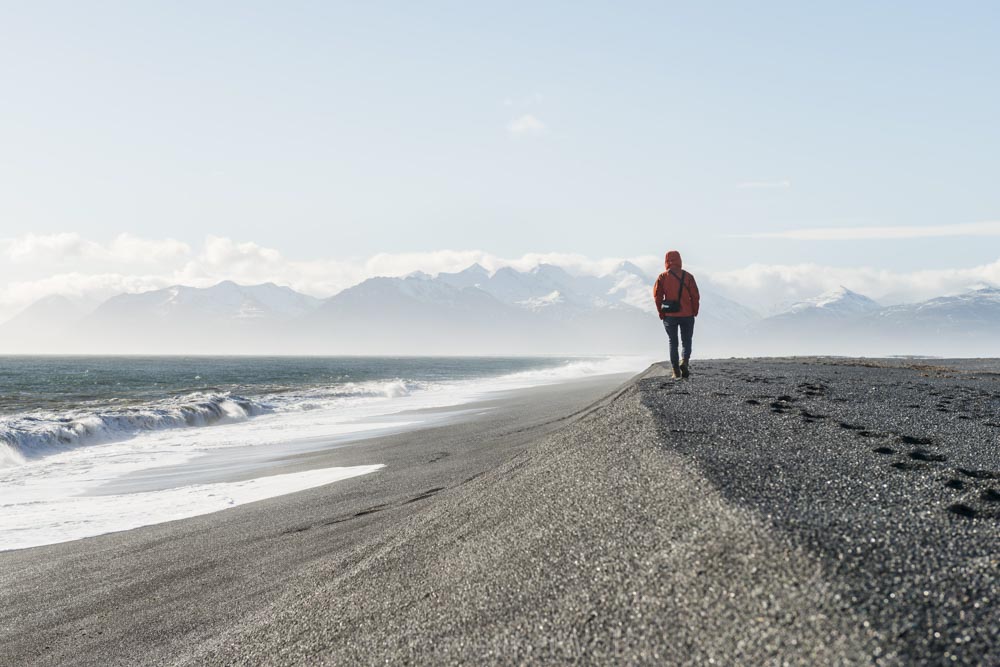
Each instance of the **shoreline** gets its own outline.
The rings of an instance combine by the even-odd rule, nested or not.
[[[176,485],[167,478],[197,479],[199,483],[238,482],[286,473],[298,472],[325,467],[319,462],[336,459],[332,452],[346,447],[363,446],[370,441],[395,436],[403,436],[425,430],[474,421],[486,415],[488,411],[501,410],[510,403],[523,401],[523,393],[540,392],[543,396],[548,389],[572,389],[578,385],[620,383],[632,377],[632,373],[613,373],[599,376],[569,379],[561,382],[497,391],[491,396],[455,404],[416,408],[360,418],[354,424],[374,423],[381,425],[369,431],[361,430],[330,436],[314,436],[292,439],[273,446],[249,446],[209,451],[187,462],[136,471],[98,487],[92,495],[106,495],[117,492],[127,493],[170,488]],[[234,459],[252,459],[249,466],[236,466]],[[408,422],[407,416],[421,417],[426,421]]]
[[[141,431],[136,438],[70,448],[39,464],[41,469],[25,468],[23,481],[17,477],[18,469],[7,470],[11,485],[2,502],[14,509],[3,522],[4,539],[0,548],[5,551],[52,544],[205,514],[274,496],[297,492],[369,470],[382,462],[370,459],[348,467],[332,461],[303,466],[298,462],[303,455],[334,450],[371,440],[476,418],[478,413],[503,405],[506,397],[541,386],[586,380],[586,376],[552,381],[546,368],[521,379],[517,373],[474,379],[469,382],[443,382],[424,391],[388,396],[379,401],[314,410],[267,413],[235,422],[195,427]],[[44,477],[51,470],[59,484]]]
[[[225,632],[271,605],[284,582],[320,566],[325,560],[363,551],[371,541],[422,510],[433,497],[427,490],[450,485],[489,471],[545,433],[558,429],[568,415],[592,403],[631,375],[602,377],[525,389],[494,401],[493,409],[476,419],[375,438],[326,452],[315,452],[295,458],[288,464],[302,470],[383,462],[387,467],[370,474],[217,512],[68,542],[0,553],[0,664],[125,664],[154,661],[173,662],[191,645],[198,646],[215,634]],[[333,540],[302,544],[291,540],[303,521],[330,521],[337,530]],[[164,594],[178,602],[163,605]]]
[[[242,663],[533,662],[808,664],[990,663],[1000,658],[999,582],[1000,508],[988,492],[1000,483],[1000,426],[990,420],[1000,404],[993,364],[979,363],[971,373],[800,360],[698,361],[692,381],[672,382],[658,364],[626,383],[532,390],[476,420],[374,439],[365,445],[303,456],[297,464],[358,463],[366,453],[385,457],[386,468],[363,477],[177,522],[0,555],[0,639],[10,664]],[[973,509],[969,516],[950,509],[960,503]]]

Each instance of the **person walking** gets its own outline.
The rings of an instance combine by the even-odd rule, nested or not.
[[[657,310],[669,338],[669,352],[674,378],[688,378],[690,374],[690,361],[695,320],[699,312],[700,296],[694,276],[682,269],[682,261],[680,253],[674,249],[666,252],[665,263],[666,270],[659,275],[653,287],[653,295]],[[678,333],[684,353],[679,354],[678,344]]]

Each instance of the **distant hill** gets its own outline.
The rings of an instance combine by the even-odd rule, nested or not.
[[[178,285],[142,293],[117,295],[109,299],[81,319],[75,333],[83,342],[86,350],[132,353],[183,353],[203,350],[215,353],[249,353],[273,348],[275,353],[284,344],[292,322],[319,307],[323,301],[271,283],[247,286],[225,281],[207,288],[197,288]]]
[[[299,322],[296,334],[308,350],[327,349],[347,353],[419,354],[420,349],[429,354],[460,353],[480,345],[484,350],[499,345],[511,329],[528,325],[525,314],[500,302],[489,294],[474,286],[459,287],[422,275],[413,275],[403,278],[380,277],[369,279],[328,299],[312,313]]]
[[[477,263],[460,272],[372,278],[323,300],[269,283],[247,286],[225,281],[206,289],[179,285],[141,293],[116,295],[90,310],[63,296],[40,299],[0,327],[0,352],[275,354],[666,354],[666,338],[652,306],[652,277],[625,261],[603,276],[578,276],[558,266],[542,264],[526,272],[507,267],[492,273]],[[828,354],[879,356],[897,354],[1000,355],[1000,288],[984,287],[919,303],[883,307],[871,299],[843,287],[792,305],[768,318],[702,286],[702,309],[696,327],[697,356]]]
[[[208,288],[197,288],[178,285],[162,289],[134,294],[122,294],[109,299],[98,307],[89,318],[95,321],[113,319],[135,320],[139,318],[164,322],[170,321],[207,322],[251,320],[285,320],[300,316],[318,307],[322,300],[270,283],[244,287],[231,281],[224,281]]]
[[[869,314],[882,308],[877,302],[866,296],[859,294],[842,286],[834,290],[822,294],[812,299],[793,304],[786,312],[775,316],[779,318],[792,316],[807,317],[846,317]]]
[[[1000,290],[992,287],[979,288],[958,295],[939,297],[924,302],[883,307],[869,297],[842,288],[793,305],[783,312],[761,320],[751,327],[751,352],[758,354],[832,354],[871,356],[904,355],[963,356],[1000,356]]]
[[[920,303],[892,306],[881,310],[878,317],[882,324],[892,327],[920,325],[936,333],[960,333],[1000,327],[1000,288],[992,287],[981,287],[958,295],[937,297]]]
[[[919,303],[893,306],[880,310],[870,324],[871,335],[887,348],[899,348],[901,354],[924,353],[942,356],[1000,356],[1000,289],[993,287],[982,287],[955,295],[938,297]]]
[[[337,294],[301,322],[306,347],[316,350],[326,344],[347,352],[374,350],[379,353],[434,354],[523,354],[528,353],[581,354],[599,352],[629,352],[657,342],[654,318],[632,307],[612,302],[598,303],[573,284],[572,277],[553,270],[522,272],[502,269],[491,277],[475,267],[466,271],[434,277],[415,275],[402,278],[373,278]]]
[[[11,351],[19,351],[23,349],[32,348],[39,350],[58,345],[68,335],[75,330],[76,325],[87,312],[86,307],[67,297],[60,295],[49,295],[31,304],[0,327],[0,342]]]

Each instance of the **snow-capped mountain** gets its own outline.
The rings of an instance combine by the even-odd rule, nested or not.
[[[107,319],[198,320],[285,320],[301,316],[319,306],[321,300],[272,283],[250,286],[242,286],[230,281],[224,281],[207,288],[196,288],[177,285],[162,289],[135,294],[122,294],[111,298],[99,306],[88,319],[99,321]]]
[[[829,354],[852,353],[844,351],[856,342],[859,327],[867,326],[865,321],[879,312],[881,306],[872,299],[841,286],[810,299],[794,303],[781,312],[761,320],[752,325],[751,347],[754,353],[782,355],[789,354]]]
[[[752,327],[753,354],[835,354],[877,356],[906,354],[964,356],[995,356],[1000,354],[1000,288],[984,287],[956,295],[933,298],[924,302],[883,307],[867,297],[842,288],[794,305],[782,313],[762,320]]]
[[[362,314],[373,319],[396,318],[403,315],[425,317],[430,313],[445,316],[471,315],[485,316],[503,309],[504,305],[488,293],[476,287],[458,287],[425,274],[412,274],[404,278],[382,277],[371,278],[324,301],[314,314],[315,318],[337,318],[349,314],[353,315]]]
[[[0,327],[0,352],[175,353],[420,354],[516,354],[657,353],[665,350],[666,338],[652,306],[652,279],[634,264],[622,263],[605,276],[579,276],[557,266],[543,264],[525,272],[506,267],[492,273],[478,264],[459,272],[372,278],[323,300],[271,284],[243,286],[227,281],[208,288],[177,286],[142,293],[113,296],[88,314],[71,300],[55,296],[40,300]],[[892,354],[1000,354],[1000,289],[992,286],[914,304],[885,307],[844,287],[793,305],[778,315],[762,319],[749,309],[702,286],[702,307],[695,334],[699,355],[806,354],[848,354],[874,356]]]
[[[914,304],[903,304],[884,308],[868,321],[862,333],[882,349],[891,349],[893,354],[923,354],[966,357],[974,356],[991,357],[1000,356],[1000,289],[993,287],[982,287],[958,294],[938,297]]]
[[[650,281],[650,277],[639,267],[634,263],[627,261],[621,261],[610,274],[612,275],[633,275],[647,282]]]
[[[30,334],[14,341],[13,326],[0,326],[0,349],[38,351],[55,348],[62,351],[108,353],[183,353],[194,350],[210,353],[323,353],[444,354],[645,352],[663,347],[665,336],[652,306],[651,281],[636,265],[625,262],[604,276],[575,275],[560,267],[542,264],[526,272],[504,267],[493,273],[476,263],[463,271],[432,276],[419,271],[402,278],[374,277],[322,301],[273,284],[243,286],[227,281],[208,288],[178,286],[110,298],[86,316],[78,311],[59,320],[58,345]],[[704,310],[699,322],[700,349],[709,350],[711,341],[738,341],[753,313],[720,296],[703,292]],[[65,303],[37,304],[33,310],[69,311]],[[35,323],[27,330],[37,330],[43,324]]]
[[[438,274],[438,279],[443,282],[458,288],[473,287],[481,287],[489,281],[491,273],[479,264],[475,263],[462,271],[454,273],[443,273]]]
[[[623,295],[615,290],[621,278],[614,273],[602,276],[572,275],[563,268],[548,264],[542,264],[523,272],[510,267],[504,267],[491,274],[480,265],[476,264],[460,272],[439,274],[436,279],[456,287],[467,287],[474,286],[490,294],[499,301],[511,305],[522,305],[534,309],[547,304],[580,307],[600,307],[621,302]]]
[[[258,351],[280,352],[287,347],[287,333],[292,323],[319,307],[321,300],[271,283],[247,286],[225,281],[207,288],[197,288],[179,285],[135,294],[123,294],[110,298],[81,320],[66,344],[72,351],[110,353],[185,353],[192,351],[211,353],[252,353]]]
[[[879,319],[885,322],[897,322],[903,324],[914,324],[919,323],[941,329],[961,329],[982,326],[1000,326],[1000,287],[982,287],[956,295],[938,297],[920,303],[899,305],[886,308],[879,313]]]
[[[525,307],[533,311],[537,311],[544,308],[556,306],[565,303],[565,298],[558,290],[554,290],[550,293],[541,297],[532,297],[515,303],[517,305]]]
[[[321,340],[312,335],[304,345],[311,349],[324,341],[334,341],[338,350],[350,351],[375,349],[381,353],[431,353],[436,354],[477,353],[581,353],[601,351],[628,351],[659,341],[651,313],[608,301],[599,304],[587,291],[596,289],[585,281],[585,289],[574,283],[574,277],[557,267],[541,267],[524,273],[508,268],[490,274],[477,264],[463,271],[430,277],[425,274],[396,278],[371,278],[328,299],[320,308],[302,320],[306,331],[321,332]]]
[[[530,312],[501,302],[488,293],[474,286],[459,287],[425,274],[411,275],[403,278],[387,277],[371,278],[328,299],[316,310],[298,321],[298,335],[308,350],[332,349],[342,353],[416,354],[458,354],[489,350],[509,350],[516,347],[514,331],[531,329]]]
[[[929,350],[938,355],[953,356],[1000,356],[1000,287],[983,287],[959,294],[934,298],[920,303],[894,306],[881,310],[870,324],[870,331],[873,338],[883,341],[886,346],[895,346],[907,350]]]
[[[508,266],[491,273],[477,263],[460,272],[431,275],[415,273],[402,278],[374,278],[339,293],[305,319],[304,331],[323,331],[322,339],[329,343],[335,341],[337,349],[352,351],[360,345],[377,345],[380,350],[428,350],[446,353],[489,351],[495,353],[578,353],[608,351],[644,353],[662,348],[666,338],[653,307],[652,280],[633,264],[623,263],[606,276],[577,276],[560,267],[544,264],[523,272]],[[699,331],[700,344],[707,350],[726,341],[740,343],[747,324],[758,318],[752,311],[713,293],[705,293]],[[307,346],[313,348],[322,341],[314,339]]]
[[[774,317],[782,317],[792,315],[816,315],[842,317],[848,317],[870,313],[881,308],[879,304],[871,298],[852,291],[845,287],[841,286],[836,289],[824,293],[814,298],[792,304],[784,313],[780,313]]]
[[[567,305],[586,306],[594,301],[593,285],[584,285],[577,281],[562,268],[542,264],[524,273],[509,267],[500,268],[480,287],[502,302],[509,304],[536,304],[548,299],[552,303]],[[548,298],[556,292],[560,298]]]

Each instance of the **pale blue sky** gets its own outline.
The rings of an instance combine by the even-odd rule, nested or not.
[[[199,245],[208,234],[256,243],[302,260],[450,249],[477,249],[504,256],[557,251],[597,257],[660,254],[668,245],[683,248],[689,261],[711,270],[805,262],[911,271],[926,267],[967,267],[999,260],[1000,235],[845,241],[729,237],[810,228],[950,225],[1000,220],[1000,4],[989,2],[683,3],[649,2],[371,2],[7,2],[0,12],[0,238],[70,231],[103,243],[122,233]]]

